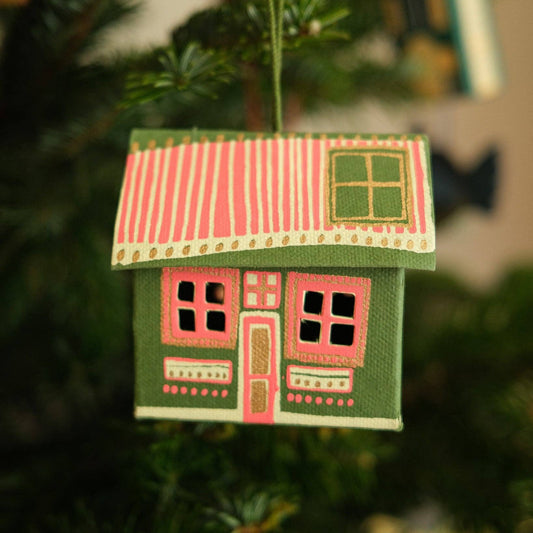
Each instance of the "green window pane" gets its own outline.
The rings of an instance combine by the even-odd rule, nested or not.
[[[380,156],[372,156],[372,176],[374,181],[381,182],[400,182],[400,161],[398,157],[394,156],[378,155]]]
[[[402,205],[401,188],[393,186],[391,187],[373,187],[373,201],[374,217],[379,218],[402,218]]]
[[[334,170],[334,179],[336,183],[358,181],[368,181],[365,157],[360,155],[342,154],[333,154]]]
[[[361,218],[370,216],[369,215],[368,187],[360,186],[338,186],[335,191],[335,198],[336,202],[334,218],[338,219]]]

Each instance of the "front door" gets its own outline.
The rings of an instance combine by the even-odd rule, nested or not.
[[[273,313],[242,313],[241,341],[243,350],[243,422],[270,424],[274,423],[274,407],[279,388],[278,383],[277,358],[279,339],[278,316]]]

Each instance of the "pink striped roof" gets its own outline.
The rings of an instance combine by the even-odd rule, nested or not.
[[[160,148],[138,149],[128,155],[116,220],[112,264],[128,265],[132,263],[190,257],[251,249],[328,244],[398,249],[418,253],[434,252],[434,227],[428,178],[428,147],[423,139],[390,136],[386,138],[312,138],[300,137],[242,140],[225,140],[220,135],[216,142],[190,142]],[[395,149],[407,153],[410,172],[409,188],[410,228],[393,225],[373,226],[333,224],[328,222],[326,165],[328,150],[340,147],[363,151],[373,147]]]

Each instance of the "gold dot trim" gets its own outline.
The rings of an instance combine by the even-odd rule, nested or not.
[[[224,142],[224,135],[220,134],[216,136],[216,142]]]
[[[289,236],[285,236],[282,241],[282,243],[284,246],[288,244],[290,239],[289,240]]]
[[[356,141],[360,141],[361,139],[361,135],[358,134],[354,136],[354,140]]]
[[[148,143],[148,149],[153,150],[156,148],[156,141],[152,139]]]
[[[133,152],[135,152],[139,151],[140,146],[139,143],[140,142],[133,142],[131,145],[131,151]]]
[[[218,252],[222,251],[223,249],[223,243],[219,243],[215,246],[215,250]]]
[[[398,248],[399,247],[401,246],[401,240],[399,239],[395,239],[394,244],[394,246]]]
[[[287,137],[290,139],[294,139],[296,135],[294,132],[289,132],[291,133],[288,133]]]
[[[387,238],[383,238],[381,241],[381,245],[384,247],[386,247],[388,244],[388,240]]]
[[[300,238],[300,243],[303,244],[306,242],[307,238],[305,234],[302,234]]]
[[[235,241],[231,244],[231,248],[234,250],[238,248],[239,244],[239,241],[235,240],[237,241]]]
[[[272,237],[269,237],[266,242],[266,247],[268,247],[268,248],[272,246],[273,242],[273,241]]]
[[[149,253],[149,257],[152,259],[156,257],[157,253],[157,249],[156,248],[152,248]]]
[[[205,254],[207,252],[208,246],[205,244],[201,246],[199,252],[200,250],[200,254]]]
[[[427,248],[427,242],[426,240],[422,240],[421,243],[421,248],[422,250],[426,250]]]
[[[182,144],[190,144],[191,140],[191,137],[189,136],[184,136],[182,139]]]
[[[174,139],[171,137],[167,138],[167,139],[165,143],[165,146],[168,148],[172,147],[174,143]]]
[[[117,259],[118,261],[122,261],[124,259],[125,255],[125,252],[122,248],[117,254]]]
[[[372,135],[372,137],[371,138],[373,142],[377,142],[378,140],[378,139],[377,135]]]
[[[366,245],[372,245],[373,239],[372,241],[372,237],[368,236],[370,237],[367,237],[365,243],[366,241]]]
[[[335,242],[338,242],[336,243],[340,242],[341,238],[341,235],[340,234],[336,234],[335,237]]]
[[[208,138],[205,136],[201,136],[200,141],[200,143],[204,144],[208,142]]]
[[[262,132],[258,132],[256,135],[256,139],[260,140],[263,139],[264,135]]]
[[[281,138],[281,134],[278,132],[277,131],[274,135],[274,139],[278,139],[277,140]]]
[[[305,133],[304,138],[308,140],[312,139],[312,134],[310,133]]]
[[[190,245],[188,245],[183,248],[182,253],[184,255],[188,255],[190,252]]]
[[[165,254],[166,257],[171,257],[173,255],[174,251],[173,247],[170,247],[166,249]]]
[[[320,140],[327,140],[327,135],[325,134],[320,134]]]
[[[325,237],[322,233],[318,238],[318,242],[321,243],[323,243],[325,239]]]
[[[419,142],[422,141],[422,136],[420,135],[416,135],[415,140],[415,141]]]
[[[256,243],[255,239],[252,239],[249,244],[250,249],[251,248],[254,248],[256,244]]]
[[[414,242],[411,240],[410,239],[407,243],[407,247],[409,250],[413,249],[414,245]]]
[[[353,236],[352,234],[351,240],[353,244],[354,242],[354,244],[358,242],[358,237],[355,233]]]
[[[244,135],[243,133],[239,133],[237,136],[237,141],[239,142],[243,142],[244,140]]]
[[[344,140],[344,136],[343,134],[339,134],[337,138],[337,140],[341,141]]]
[[[134,263],[138,261],[140,257],[140,253],[139,251],[135,251],[132,257],[132,260]]]

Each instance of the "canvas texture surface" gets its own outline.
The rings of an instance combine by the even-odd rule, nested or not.
[[[216,131],[137,130],[132,133],[131,152],[128,156],[116,221],[112,261],[113,268],[144,268],[180,265],[292,265],[373,266],[433,269],[435,264],[435,237],[427,139],[421,136],[366,136],[291,134],[277,135]]]
[[[401,336],[405,268],[433,269],[435,265],[435,236],[428,142],[424,136],[312,134],[272,134],[217,131],[136,130],[132,134],[116,219],[112,261],[113,269],[135,269],[135,314],[136,388],[135,413],[137,417],[275,424],[400,429]]]
[[[164,269],[143,269],[135,272],[135,312],[136,378],[135,411],[136,417],[241,422],[246,423],[357,427],[400,430],[401,341],[404,271],[400,269],[341,268],[263,269],[200,267],[169,267]]]

